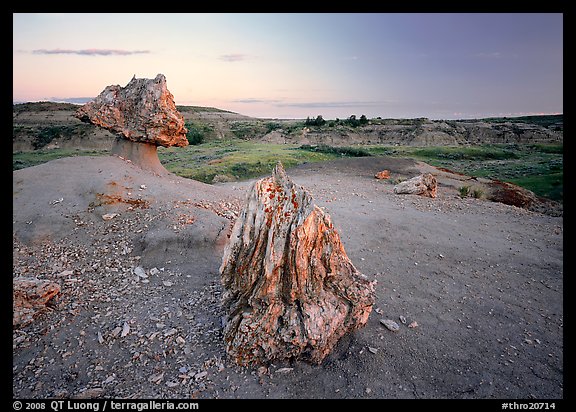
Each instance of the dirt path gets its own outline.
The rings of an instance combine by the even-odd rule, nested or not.
[[[563,218],[552,217],[501,204],[470,198],[460,200],[454,187],[440,185],[437,199],[393,194],[391,182],[373,179],[374,173],[385,168],[399,175],[416,174],[419,165],[409,160],[381,158],[353,159],[300,166],[287,171],[295,182],[307,188],[331,216],[352,261],[369,279],[378,279],[374,309],[365,328],[341,340],[321,366],[279,362],[259,368],[240,368],[227,359],[221,335],[219,265],[226,236],[251,182],[208,185],[176,177],[161,178],[141,171],[116,157],[64,159],[14,172],[13,205],[14,275],[35,276],[60,282],[63,292],[51,311],[38,316],[33,324],[13,331],[13,396],[17,398],[85,397],[147,398],[563,398]],[[392,319],[400,325],[397,333],[384,328],[381,319]],[[112,213],[119,213],[108,221],[101,216]]]

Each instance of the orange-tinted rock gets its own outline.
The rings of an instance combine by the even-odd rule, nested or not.
[[[188,141],[186,137],[187,130],[185,126],[183,117],[176,108],[173,96],[167,88],[166,79],[163,74],[159,74],[153,79],[138,79],[134,77],[125,87],[114,85],[108,86],[91,102],[87,103],[78,109],[75,115],[82,121],[91,123],[106,129],[130,141],[167,147],[174,146],[182,147],[188,145]]]
[[[227,352],[240,365],[263,363],[277,359],[300,359],[319,364],[330,352],[341,337],[365,324],[371,311],[374,300],[374,281],[370,281],[356,269],[348,257],[329,216],[314,204],[311,196],[304,188],[293,183],[278,163],[271,177],[255,182],[249,192],[245,208],[238,217],[225,250],[220,271],[224,287],[223,306],[227,313],[224,335]]]
[[[60,292],[60,286],[56,283],[45,280],[27,277],[15,277],[13,280],[13,326],[23,326],[31,322],[34,316],[38,312],[45,308],[47,303]]]
[[[437,196],[437,180],[435,176],[430,173],[426,173],[421,175],[417,176],[405,181],[401,182],[394,187],[394,193],[399,194],[413,194],[434,198]]]
[[[390,171],[388,170],[385,170],[378,172],[375,176],[376,179],[389,179],[390,177]]]

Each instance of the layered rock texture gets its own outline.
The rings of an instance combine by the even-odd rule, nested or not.
[[[107,86],[94,100],[82,106],[76,111],[75,116],[83,122],[88,122],[101,127],[114,133],[118,136],[116,143],[113,147],[112,152],[130,160],[144,168],[160,172],[165,172],[158,159],[156,150],[157,146],[169,147],[173,146],[182,147],[188,145],[186,135],[187,131],[183,117],[176,108],[173,96],[167,88],[166,79],[163,74],[159,74],[153,79],[138,79],[134,77],[124,88],[118,85]],[[132,142],[147,145],[145,146],[132,146]]]
[[[372,309],[375,281],[370,281],[356,269],[348,257],[329,216],[314,204],[311,195],[302,187],[294,184],[286,174],[281,164],[277,164],[271,177],[256,181],[249,192],[246,205],[235,223],[229,242],[225,249],[220,271],[224,287],[223,306],[227,313],[224,335],[227,352],[240,365],[263,363],[277,359],[300,359],[314,363],[321,363],[342,336],[364,325]]]
[[[427,197],[436,198],[437,194],[437,180],[435,176],[430,173],[424,173],[424,174],[416,176],[408,180],[401,182],[393,187],[394,193],[399,194],[413,194]]]

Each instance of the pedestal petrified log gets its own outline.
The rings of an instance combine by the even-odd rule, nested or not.
[[[184,119],[175,106],[174,98],[167,87],[166,79],[163,74],[159,74],[153,79],[138,79],[134,77],[125,87],[114,85],[108,86],[92,101],[82,106],[76,111],[75,116],[82,121],[94,124],[115,133],[118,137],[111,152],[130,160],[144,169],[150,170],[160,173],[168,173],[160,163],[156,150],[157,146],[169,147],[173,146],[182,147],[188,145],[187,132]]]
[[[301,359],[314,363],[320,363],[343,335],[363,326],[367,320],[373,306],[375,281],[370,281],[356,269],[348,257],[329,216],[313,204],[313,199],[307,191],[290,180],[279,162],[274,170],[272,176],[255,182],[248,195],[247,204],[235,223],[229,242],[225,249],[220,271],[224,288],[223,305],[227,313],[224,335],[227,352],[240,365],[262,363],[276,359]]]

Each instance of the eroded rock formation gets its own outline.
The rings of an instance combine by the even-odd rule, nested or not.
[[[430,173],[424,173],[424,174],[416,176],[408,180],[401,182],[394,186],[394,193],[399,194],[413,194],[434,198],[437,196],[437,180],[435,176]]]
[[[158,160],[156,148],[160,146],[166,147],[175,146],[182,147],[188,145],[185,126],[183,117],[176,108],[173,96],[167,88],[166,79],[163,74],[158,74],[154,79],[134,78],[124,87],[117,85],[108,86],[91,102],[85,104],[76,111],[75,116],[82,121],[94,124],[117,134],[117,140],[111,152],[132,161],[140,167],[158,172],[166,172]],[[140,144],[135,147],[132,143]]]
[[[277,359],[300,359],[319,364],[331,351],[339,339],[345,334],[363,326],[367,320],[373,306],[375,281],[370,281],[356,269],[348,257],[329,216],[314,204],[311,195],[302,187],[294,184],[286,174],[281,164],[277,164],[271,177],[256,181],[249,192],[246,205],[235,223],[229,242],[225,249],[220,271],[224,287],[223,306],[227,313],[224,336],[228,354],[240,365],[263,363]]]
[[[56,283],[50,281],[27,277],[15,277],[13,280],[13,327],[24,326],[32,321],[34,316],[40,311],[46,308],[46,304],[60,292],[60,286]]]

